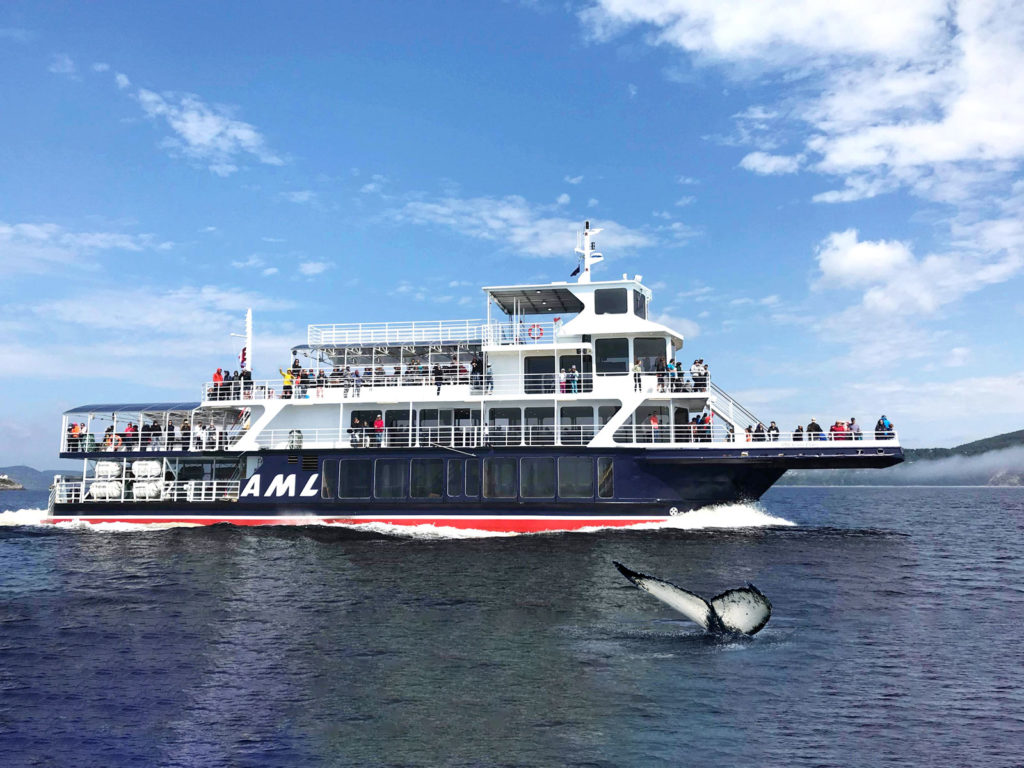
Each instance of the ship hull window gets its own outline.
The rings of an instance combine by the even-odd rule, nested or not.
[[[516,494],[516,458],[486,458],[484,462],[484,497],[489,498],[514,498]]]
[[[340,461],[339,498],[369,498],[372,480],[372,462],[368,459],[347,459]]]
[[[466,496],[473,498],[479,497],[480,491],[480,467],[478,459],[471,459],[466,461]]]
[[[407,459],[377,459],[375,463],[374,480],[375,497],[389,499],[404,498],[408,495],[409,463]]]
[[[625,375],[629,369],[629,341],[624,338],[610,338],[608,339],[598,339],[594,341],[596,369],[598,374]]]
[[[525,458],[521,459],[520,480],[520,493],[523,498],[553,498],[555,494],[556,475],[555,458],[538,457],[536,458]]]
[[[559,457],[558,462],[558,495],[563,498],[592,498],[594,494],[594,470],[592,458],[587,457]]]
[[[613,469],[614,463],[612,457],[600,457],[598,460],[598,489],[600,498],[614,498],[614,474]]]
[[[450,497],[461,497],[464,493],[464,469],[465,461],[461,459],[453,459],[448,461],[447,472],[447,495]]]
[[[335,499],[338,489],[339,463],[337,460],[325,460],[322,462],[321,475],[321,497],[325,499]]]
[[[444,459],[411,459],[411,497],[416,498],[440,498],[442,494],[442,489],[444,473]]]

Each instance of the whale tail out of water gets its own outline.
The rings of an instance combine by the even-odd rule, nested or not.
[[[718,634],[740,633],[752,636],[761,630],[767,623],[771,615],[772,608],[770,600],[751,583],[746,587],[727,590],[709,601],[696,594],[683,589],[661,579],[634,571],[621,563],[612,561],[621,574],[635,585],[689,618],[707,631]]]

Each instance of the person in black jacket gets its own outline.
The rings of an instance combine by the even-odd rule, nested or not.
[[[820,425],[817,423],[816,418],[812,418],[812,419],[807,426],[806,430],[807,440],[818,440],[823,439],[821,436],[824,432]]]

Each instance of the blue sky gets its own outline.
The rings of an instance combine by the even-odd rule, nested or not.
[[[0,9],[0,265],[0,381],[0,463],[52,464],[61,410],[85,402],[193,398],[214,368],[233,363],[244,309],[253,306],[257,325],[256,377],[271,377],[310,323],[481,317],[481,285],[566,279],[574,264],[574,231],[585,217],[603,227],[604,274],[641,273],[655,289],[654,313],[688,337],[682,358],[704,357],[719,384],[786,429],[811,419],[891,417],[910,446],[946,445],[1024,427],[1024,296],[1021,291],[1024,262],[1024,9],[1012,2],[864,1],[843,5],[817,0],[710,3],[699,0],[549,2],[526,3],[92,3],[5,3]]]

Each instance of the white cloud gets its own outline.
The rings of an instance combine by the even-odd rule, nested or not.
[[[787,174],[794,173],[799,170],[802,160],[802,156],[791,156],[775,155],[757,151],[745,155],[740,162],[741,167],[759,174],[768,175]]]
[[[263,269],[261,274],[264,276],[271,276],[277,274],[279,271],[279,269],[275,267],[269,267],[264,269]]]
[[[364,184],[359,191],[365,194],[380,193],[384,186],[388,180],[386,176],[381,174],[372,174],[372,181]]]
[[[584,177],[583,175],[575,176],[570,176],[566,175],[564,178],[565,182],[572,185],[578,185],[583,181]]]
[[[299,264],[299,271],[301,275],[310,276],[320,274],[327,270],[331,265],[330,263],[321,261],[311,261],[309,262],[304,262]]]
[[[217,175],[226,176],[237,171],[239,159],[250,156],[267,165],[284,165],[284,160],[269,149],[264,138],[255,127],[232,117],[226,107],[208,105],[192,94],[157,93],[141,88],[137,93],[137,98],[145,114],[153,120],[164,120],[174,135],[164,140],[164,146],[191,159],[206,163],[209,169]]]
[[[129,88],[131,84],[130,80],[127,76],[119,72],[115,74],[115,82],[118,88],[122,90]]]
[[[595,198],[590,198],[587,203],[587,207],[590,208],[596,207],[599,203],[599,200]]]
[[[244,260],[236,260],[231,262],[231,265],[236,268],[243,269],[254,269],[262,267],[266,261],[258,254],[252,254]]]
[[[906,269],[915,261],[908,244],[894,241],[859,241],[857,230],[849,229],[841,232],[831,234],[818,246],[817,259],[823,282],[849,287],[860,287],[890,280]]]
[[[298,190],[287,192],[281,194],[281,198],[289,202],[300,204],[310,203],[316,200],[316,193],[311,190]]]
[[[7,275],[20,273],[39,274],[48,272],[59,266],[70,266],[87,269],[94,269],[98,266],[94,259],[100,253],[106,251],[121,251],[140,252],[146,250],[168,250],[173,244],[165,241],[161,241],[151,234],[132,234],[117,232],[74,232],[54,223],[31,223],[7,224],[0,221],[0,257]]]
[[[682,175],[676,178],[676,183],[682,185],[697,185],[700,183],[698,179],[688,176]]]
[[[571,256],[576,234],[582,222],[553,215],[551,207],[533,205],[517,195],[501,198],[482,197],[474,198],[447,197],[434,200],[415,200],[387,213],[397,222],[447,227],[465,236],[486,241],[500,242],[510,251],[535,256]],[[597,238],[607,257],[615,256],[626,250],[654,245],[657,241],[651,235],[620,225],[613,221],[601,221],[600,225],[605,231]]]
[[[700,333],[700,327],[698,323],[687,318],[673,314],[673,310],[669,310],[650,318],[655,322],[659,323],[680,334],[686,339],[690,339],[698,337]]]
[[[566,205],[570,203],[571,199],[569,195],[565,193],[563,193],[558,196],[556,203],[559,205]]]
[[[77,69],[73,60],[66,53],[59,53],[52,56],[51,61],[48,67],[48,71],[54,74],[69,76],[73,76],[77,73]]]
[[[635,98],[638,93],[638,88],[635,84],[629,83],[627,87],[628,92],[631,99]]]
[[[675,206],[680,207],[688,206],[696,201],[696,196],[683,196],[677,200],[674,204]]]
[[[95,72],[107,72],[110,68],[109,64],[101,62],[97,62],[92,64],[92,70]]]

